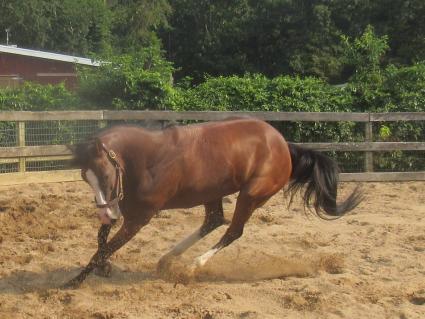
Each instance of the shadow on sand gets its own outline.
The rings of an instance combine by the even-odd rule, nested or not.
[[[60,268],[46,272],[35,272],[23,270],[13,272],[12,274],[0,278],[0,294],[21,294],[44,291],[51,289],[61,289],[62,285],[75,276],[81,271],[82,267],[71,267],[69,268]],[[124,285],[145,282],[143,281],[157,279],[156,273],[151,271],[141,272],[133,272],[120,269],[119,267],[113,266],[112,275],[110,278],[104,278],[91,274],[82,285],[82,287],[91,285],[96,286],[106,283],[116,285]]]
[[[178,258],[174,259],[159,275],[156,271],[156,264],[149,265],[145,270],[129,270],[112,264],[112,274],[110,278],[99,277],[91,273],[80,287],[97,287],[105,284],[110,285],[122,286],[142,283],[148,281],[162,280],[174,284],[188,284],[198,282],[216,282],[220,281],[240,283],[291,277],[308,277],[315,276],[320,269],[330,273],[341,273],[343,266],[343,258],[333,255],[327,255],[310,259],[296,258],[291,258],[280,256],[273,256],[258,252],[255,257],[249,254],[245,256],[239,256],[237,260],[233,258],[218,258],[215,262],[209,263],[195,273],[189,271],[189,264]],[[81,271],[82,267],[71,267],[67,268],[60,268],[44,272],[16,271],[9,275],[0,278],[0,294],[22,294],[53,289],[59,289],[68,281],[74,277]]]

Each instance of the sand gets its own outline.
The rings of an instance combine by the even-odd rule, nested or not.
[[[304,211],[298,198],[289,210],[282,193],[277,194],[263,207],[257,210],[247,224],[243,237],[216,255],[193,277],[187,277],[187,267],[193,259],[213,246],[223,233],[226,226],[221,227],[193,247],[170,265],[169,272],[160,277],[156,272],[156,263],[173,245],[196,229],[203,221],[203,207],[161,212],[124,247],[112,257],[112,277],[106,278],[90,275],[80,288],[73,290],[60,290],[60,286],[78,273],[95,251],[98,223],[90,189],[82,182],[49,184],[33,184],[0,188],[0,318],[95,318],[99,319],[126,318],[352,318],[425,318],[425,182],[385,183],[364,183],[360,185],[366,195],[364,202],[351,214],[337,221],[324,221]],[[229,197],[225,204],[226,218],[230,220],[236,197]],[[356,184],[346,183],[341,185],[343,194],[353,189]]]

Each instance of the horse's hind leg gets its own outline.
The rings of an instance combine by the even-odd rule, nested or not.
[[[212,231],[225,223],[223,212],[222,199],[220,200],[213,202],[205,204],[205,218],[203,223],[201,227],[180,242],[169,252],[162,257],[158,263],[158,271],[163,270],[171,258],[180,255],[189,248]]]
[[[203,266],[207,261],[219,251],[230,244],[235,240],[241,237],[243,233],[244,226],[252,214],[255,209],[263,205],[277,190],[276,188],[267,188],[266,185],[262,185],[251,183],[252,187],[248,187],[242,190],[241,191],[238,197],[234,214],[230,225],[220,241],[208,251],[202,255],[196,258],[192,267],[192,271],[194,271],[198,268]],[[259,186],[265,186],[263,187],[257,187]]]

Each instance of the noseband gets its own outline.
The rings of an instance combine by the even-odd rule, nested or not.
[[[115,198],[109,201],[108,201],[104,204],[98,204],[96,198],[95,199],[97,208],[110,208],[118,204],[124,197],[123,182],[122,177],[123,171],[121,166],[117,160],[117,158],[116,154],[113,150],[109,150],[102,142],[102,147],[106,154],[108,159],[115,168],[116,174],[116,181],[113,190],[111,192],[117,194]]]

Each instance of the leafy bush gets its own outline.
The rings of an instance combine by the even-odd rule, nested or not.
[[[177,110],[221,110],[234,111],[238,110],[253,111],[349,111],[352,103],[352,98],[349,92],[342,88],[332,86],[319,79],[311,77],[304,78],[287,76],[282,76],[271,79],[257,74],[240,77],[235,76],[225,77],[208,78],[201,84],[195,87],[178,89],[178,96],[174,101],[173,108]]]
[[[208,78],[205,82],[195,87],[184,89],[178,89],[178,96],[174,100],[173,108],[180,111],[187,110],[247,111],[279,111],[328,112],[349,111],[352,100],[350,93],[343,88],[338,88],[330,85],[321,80],[310,77],[305,78],[285,76],[269,79],[261,75],[247,75],[243,77],[226,77]],[[330,124],[297,122],[291,123],[274,124],[280,131],[284,132],[287,138],[298,141],[317,141],[317,135],[322,139],[334,141],[347,140],[352,140],[354,136],[352,130],[354,123],[343,122]]]
[[[399,67],[392,65],[383,68],[381,62],[388,47],[388,40],[386,36],[380,37],[376,36],[372,28],[368,27],[362,36],[352,41],[345,37],[342,38],[346,48],[347,62],[354,66],[355,72],[348,86],[353,98],[351,110],[375,112],[419,112],[425,110],[425,62],[406,67]],[[381,122],[374,127],[375,140],[388,141],[425,141],[425,122]],[[417,152],[409,152],[393,151],[395,152],[377,153],[374,158],[377,170],[409,170],[413,169],[424,170],[423,158],[419,157]]]
[[[18,88],[0,90],[0,110],[15,111],[35,111],[58,110],[74,110],[82,107],[81,101],[77,95],[68,91],[65,87],[63,83],[58,85],[44,85],[27,82]],[[27,122],[26,127],[27,131],[27,145],[54,144],[60,144],[66,134],[78,134],[78,129],[73,128],[73,123],[62,121],[55,121],[53,122]],[[17,142],[16,134],[17,124],[13,122],[0,122],[0,146],[15,146]],[[35,131],[43,131],[44,134],[30,135]],[[33,142],[32,139],[38,139]]]
[[[29,82],[25,82],[20,88],[8,89],[8,88],[0,90],[0,110],[18,111],[22,110],[31,111],[54,110],[65,110],[81,108],[81,101],[76,95],[66,89],[63,83],[56,85],[45,85]]]
[[[80,75],[80,85],[79,94],[82,99],[101,108],[128,109],[163,109],[172,94],[172,73],[173,69],[171,64],[162,58],[159,47],[153,46],[136,53],[110,57],[98,68],[87,68],[81,70]]]

